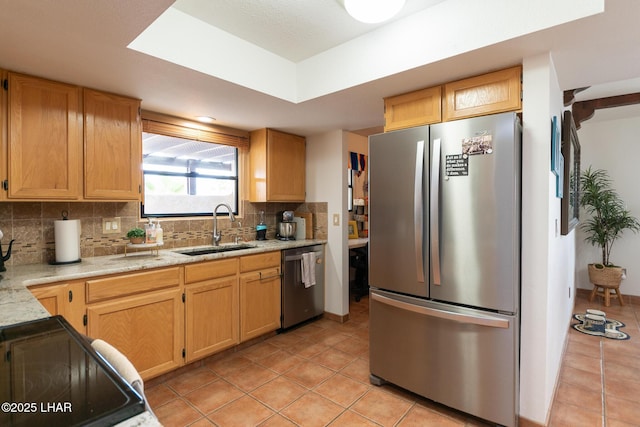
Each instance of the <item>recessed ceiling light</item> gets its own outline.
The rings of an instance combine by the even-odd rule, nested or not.
[[[210,116],[197,116],[196,119],[201,122],[208,123],[212,123],[216,121],[216,119]]]
[[[344,0],[344,5],[346,10],[354,19],[366,23],[377,23],[385,21],[396,15],[404,6],[405,0]]]

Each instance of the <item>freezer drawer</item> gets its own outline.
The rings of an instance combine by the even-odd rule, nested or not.
[[[450,407],[505,426],[517,426],[518,388],[518,324],[516,316],[506,316],[438,303],[377,290],[372,290],[370,301],[370,368],[373,382],[380,380],[389,382]]]

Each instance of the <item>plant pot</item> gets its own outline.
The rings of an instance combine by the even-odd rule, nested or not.
[[[132,237],[130,238],[129,239],[131,244],[140,244],[144,243],[145,240],[144,237]]]
[[[610,288],[619,286],[623,277],[623,267],[608,267],[601,264],[588,264],[589,279],[592,284],[605,286]]]

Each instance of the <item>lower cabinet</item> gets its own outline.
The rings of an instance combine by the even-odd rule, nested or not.
[[[87,306],[88,326],[88,335],[93,338],[99,338],[111,344],[124,354],[136,368],[144,380],[172,370],[182,365],[183,307],[181,289],[156,292],[115,301]]]
[[[281,304],[281,282],[280,251],[264,253],[147,270],[29,288],[32,293],[52,315],[62,314],[76,330],[94,339],[101,339],[111,344],[127,357],[145,380],[173,370],[185,364],[203,358],[280,328]]]
[[[183,365],[184,315],[182,267],[173,267],[87,280],[87,334],[92,338],[101,339],[111,344],[126,356],[136,368],[143,379],[154,377]]]
[[[62,315],[79,333],[86,334],[86,327],[84,323],[85,305],[85,281],[60,283],[29,288],[30,291],[51,315]]]
[[[238,301],[238,258],[211,261],[185,266],[185,358],[188,363],[234,346],[239,343]]]
[[[280,263],[281,253],[279,251],[240,257],[240,342],[242,342],[281,328],[281,270]]]

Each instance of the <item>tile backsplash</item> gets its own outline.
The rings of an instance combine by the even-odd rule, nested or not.
[[[4,235],[2,242],[2,253],[6,254],[10,240],[14,240],[11,257],[4,265],[17,265],[45,263],[55,260],[54,221],[61,219],[64,211],[68,213],[68,219],[80,219],[82,228],[80,248],[82,258],[107,255],[124,254],[124,249],[128,241],[125,237],[127,231],[137,225],[142,226],[146,221],[139,218],[139,204],[135,202],[2,202],[0,206],[0,228]],[[259,212],[264,209],[267,226],[267,239],[274,239],[277,224],[276,213],[283,210],[293,210],[300,213],[313,213],[313,238],[326,240],[328,223],[327,202],[301,203],[253,203],[243,200],[241,212],[242,217],[238,217],[235,223],[231,223],[226,216],[218,218],[218,226],[221,231],[223,243],[233,242],[236,236],[240,236],[245,240],[255,240],[255,227],[259,221]],[[174,219],[161,220],[163,231],[165,249],[211,244],[213,225],[211,217]],[[122,232],[117,234],[102,234],[102,218],[120,217]]]

